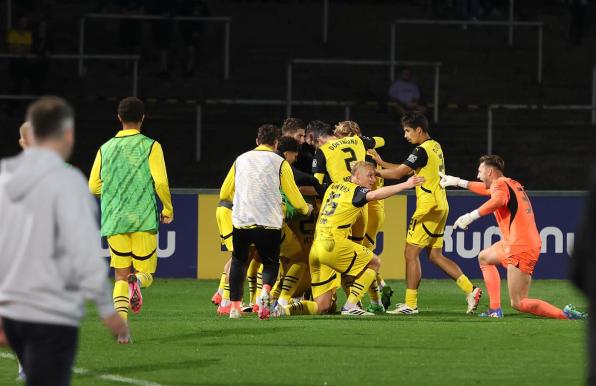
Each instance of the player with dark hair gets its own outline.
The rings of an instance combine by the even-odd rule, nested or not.
[[[129,305],[134,314],[140,312],[142,305],[141,288],[149,287],[153,281],[153,275],[157,266],[157,232],[160,220],[165,224],[173,222],[173,211],[162,147],[158,142],[142,134],[141,129],[145,116],[143,102],[135,97],[127,97],[120,102],[117,110],[122,129],[111,139],[102,145],[97,153],[89,179],[89,187],[92,193],[101,198],[101,234],[106,237],[110,251],[111,263],[115,273],[115,282],[113,294],[114,307],[125,320],[128,316]],[[160,215],[157,211],[156,194],[164,206]],[[120,343],[130,343],[130,336],[119,337]]]
[[[358,304],[376,278],[380,265],[380,260],[371,250],[349,239],[351,227],[362,214],[368,202],[386,198],[406,189],[411,188],[424,182],[424,178],[413,177],[404,183],[383,187],[376,190],[370,190],[375,182],[375,169],[372,164],[362,161],[354,164],[351,171],[351,181],[341,181],[331,184],[326,193],[317,223],[313,245],[310,252],[309,261],[314,301],[303,301],[283,307],[276,307],[275,316],[308,314],[312,315],[328,313],[333,310],[335,291],[340,285],[340,274],[354,278],[347,300],[342,309],[342,315],[363,316],[375,315],[361,309]]]
[[[445,163],[441,145],[430,137],[427,117],[420,113],[412,112],[405,114],[402,119],[405,140],[417,146],[401,165],[389,165],[378,158],[379,165],[391,167],[378,171],[379,175],[386,179],[400,179],[412,173],[424,177],[426,181],[423,185],[416,187],[416,209],[411,219],[407,235],[405,248],[406,270],[406,292],[404,304],[398,304],[394,310],[388,312],[394,314],[415,314],[419,313],[417,304],[419,287],[422,275],[419,257],[422,251],[426,249],[430,261],[436,265],[453,279],[466,295],[468,305],[466,313],[473,313],[476,309],[482,292],[480,288],[474,286],[456,263],[442,255],[443,237],[449,209],[445,189],[439,185],[440,178],[439,173],[445,171]]]
[[[229,276],[231,305],[230,318],[239,318],[245,269],[249,256],[249,247],[254,244],[263,264],[262,282],[263,286],[261,293],[257,300],[260,319],[267,319],[270,313],[271,301],[270,295],[271,289],[277,278],[279,266],[279,257],[283,217],[281,188],[286,195],[290,204],[301,214],[310,215],[312,207],[305,202],[295,183],[290,165],[275,152],[281,135],[280,128],[270,124],[266,124],[259,127],[256,140],[258,147],[239,156],[228,173],[220,192],[220,199],[233,202],[232,220],[233,224],[233,242],[234,252]]]
[[[499,318],[503,317],[500,301],[501,280],[496,266],[500,264],[506,268],[510,300],[513,308],[519,311],[545,317],[559,319],[582,319],[587,316],[568,305],[562,310],[542,300],[528,298],[533,271],[538,260],[542,243],[536,224],[532,206],[523,186],[515,180],[504,176],[504,160],[496,155],[484,155],[479,160],[477,179],[481,182],[470,182],[457,177],[441,174],[441,187],[455,186],[467,189],[479,195],[492,197],[480,207],[459,217],[452,228],[466,230],[471,223],[481,217],[494,213],[503,239],[490,247],[481,251],[478,258],[490,300],[489,310],[479,316]]]

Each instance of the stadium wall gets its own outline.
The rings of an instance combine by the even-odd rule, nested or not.
[[[219,278],[223,266],[229,257],[229,253],[221,248],[215,214],[219,198],[217,190],[192,190],[182,189],[173,191],[173,202],[175,210],[175,221],[169,225],[162,225],[160,229],[158,253],[159,260],[157,276],[165,278],[185,278],[214,279]],[[534,277],[560,279],[567,277],[568,259],[573,246],[574,236],[582,216],[585,192],[529,192],[543,243],[541,256]],[[467,231],[453,231],[452,226],[457,217],[478,207],[486,199],[464,192],[449,191],[450,212],[445,237],[444,254],[457,262],[468,276],[480,279],[481,273],[475,258],[480,250],[499,240],[500,234],[492,216],[484,217],[473,223]],[[378,235],[375,252],[381,256],[383,266],[382,271],[385,278],[404,279],[405,273],[403,254],[407,222],[415,207],[415,197],[410,194],[394,196],[385,201],[386,219],[383,229]],[[445,274],[421,257],[423,276],[427,278],[444,278]],[[309,219],[301,219],[296,225],[305,239],[311,238],[315,223]],[[104,239],[102,245],[104,256],[110,255]]]

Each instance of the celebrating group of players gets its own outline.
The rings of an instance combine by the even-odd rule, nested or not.
[[[480,158],[477,183],[445,175],[445,162],[441,145],[431,138],[426,117],[414,111],[401,117],[405,140],[416,146],[402,164],[392,164],[384,161],[375,150],[385,144],[384,138],[364,136],[358,124],[352,121],[339,122],[334,128],[321,121],[312,121],[307,125],[295,118],[286,118],[281,130],[273,125],[264,125],[259,128],[256,148],[237,157],[220,190],[220,201],[216,214],[222,244],[231,254],[212,300],[219,314],[237,318],[243,313],[256,312],[261,319],[277,316],[326,314],[336,312],[336,291],[343,286],[347,299],[341,310],[341,315],[370,316],[379,313],[410,315],[418,313],[418,288],[421,280],[420,253],[426,249],[429,260],[451,277],[465,294],[468,314],[476,312],[483,290],[473,285],[457,264],[442,254],[443,238],[449,209],[445,187],[452,186],[466,188],[478,194],[491,196],[490,200],[478,209],[458,218],[453,227],[465,229],[474,220],[494,212],[504,239],[479,254],[479,261],[490,300],[489,309],[479,316],[502,317],[500,302],[500,277],[495,265],[501,264],[507,268],[512,307],[520,311],[553,318],[578,319],[586,316],[569,305],[561,310],[541,300],[528,298],[531,276],[540,252],[541,243],[530,202],[521,184],[503,176],[504,162],[499,156],[490,155]],[[409,225],[404,253],[406,265],[406,300],[390,310],[392,290],[381,277],[381,260],[373,252],[376,236],[385,219],[383,199],[409,188],[416,188],[416,208]],[[305,141],[316,149],[310,170],[304,168],[310,161],[301,147]],[[242,302],[244,278],[248,281],[250,295],[247,303]],[[385,179],[400,179],[408,177],[407,182],[383,187]],[[368,293],[370,304],[363,309],[362,297]]]

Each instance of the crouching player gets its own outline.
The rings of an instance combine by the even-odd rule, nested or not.
[[[367,202],[383,199],[409,188],[423,184],[424,178],[413,176],[406,182],[371,190],[376,180],[374,166],[368,162],[360,161],[353,165],[351,181],[333,183],[326,191],[315,232],[315,238],[310,253],[309,259],[314,301],[301,301],[292,305],[276,307],[274,316],[309,314],[323,314],[333,311],[335,291],[341,281],[339,275],[355,276],[348,298],[342,309],[342,315],[366,316],[375,315],[360,309],[357,305],[376,278],[380,265],[379,259],[367,248],[349,239],[350,229],[366,206]]]
[[[480,158],[477,178],[482,182],[469,182],[460,178],[441,174],[441,187],[456,186],[467,189],[479,195],[491,196],[490,200],[477,209],[458,218],[452,228],[468,229],[469,224],[481,217],[494,213],[503,239],[480,253],[478,257],[490,300],[489,310],[479,316],[499,318],[503,316],[500,301],[500,277],[496,265],[501,264],[506,268],[511,306],[518,311],[555,319],[582,319],[586,316],[569,305],[562,310],[542,300],[528,298],[533,271],[539,257],[541,246],[541,239],[536,225],[532,206],[523,186],[519,182],[504,176],[504,160],[496,155],[485,155]]]

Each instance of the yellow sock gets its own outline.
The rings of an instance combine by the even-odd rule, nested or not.
[[[137,279],[140,281],[141,288],[145,288],[149,287],[152,283],[153,282],[153,278],[152,274],[148,273],[138,272],[136,274]]]
[[[350,291],[352,286],[354,282],[354,277],[352,276],[343,276],[341,280],[341,284],[347,298],[350,294]]]
[[[257,283],[256,290],[254,295],[254,299],[252,296],[251,299],[251,304],[255,304],[256,303],[256,299],[260,296],[262,288],[263,288],[262,273],[262,269],[263,269],[262,265],[260,265],[259,270],[257,274]]]
[[[415,309],[417,308],[417,296],[418,290],[416,289],[411,289],[407,288],[406,291],[405,300],[405,304],[409,307]]]
[[[367,268],[359,277],[355,279],[353,284],[350,290],[350,294],[346,302],[352,304],[357,304],[362,298],[364,294],[372,284],[376,277],[376,273],[373,269]]]
[[[304,263],[293,263],[289,268],[284,278],[281,291],[280,298],[288,300],[297,293],[297,289],[301,283],[301,279],[306,273],[308,266]]]
[[[466,276],[462,274],[457,280],[456,282],[459,288],[467,294],[471,293],[473,290],[474,286]]]
[[[225,300],[229,301],[230,299],[230,288],[229,284],[224,284],[223,292],[222,297],[223,300]]]
[[[277,280],[272,288],[270,295],[271,299],[277,299],[279,298],[282,291],[282,285],[284,278],[285,277],[282,277]]]
[[[290,315],[317,315],[318,311],[318,307],[316,302],[304,300],[287,306],[285,306],[286,313]]]
[[[250,304],[254,304],[256,300],[257,282],[257,276],[260,265],[260,263],[253,259],[250,263],[247,270],[247,279],[249,288]]]
[[[377,283],[377,279],[375,278],[371,284],[369,288],[368,292],[371,302],[377,304],[381,304],[381,298],[379,290],[379,287]]]
[[[114,308],[123,319],[127,320],[129,308],[129,288],[127,280],[120,280],[115,282],[114,287],[113,294]]]
[[[387,285],[379,272],[377,275],[377,282],[379,289],[380,290],[381,290]]]
[[[218,292],[222,293],[225,285],[226,283],[227,276],[226,272],[223,272],[220,278],[220,280],[218,288]]]

